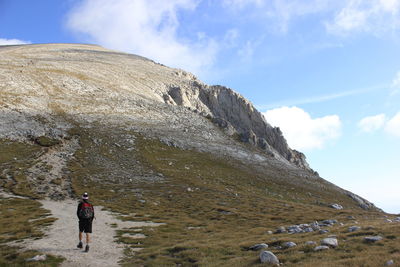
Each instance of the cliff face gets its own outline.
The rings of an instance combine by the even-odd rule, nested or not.
[[[295,165],[304,169],[311,170],[304,155],[300,152],[290,149],[283,135],[279,128],[273,127],[267,123],[263,115],[258,111],[254,107],[251,103],[242,96],[230,89],[223,86],[209,86],[201,83],[192,76],[193,81],[183,88],[178,85],[172,86],[163,97],[166,103],[185,106],[211,118],[214,123],[225,130],[228,135],[238,135],[241,141],[255,146],[263,150],[268,154],[278,158],[286,160]]]

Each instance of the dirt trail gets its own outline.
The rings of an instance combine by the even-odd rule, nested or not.
[[[75,248],[78,243],[78,223],[76,215],[77,201],[72,200],[60,201],[52,201],[46,200],[41,202],[45,208],[51,211],[53,217],[59,219],[47,229],[45,237],[38,240],[29,240],[24,242],[24,246],[28,249],[34,249],[44,253],[62,256],[66,259],[62,265],[63,266],[118,266],[118,261],[123,255],[124,244],[116,244],[114,238],[116,229],[129,228],[133,227],[137,228],[142,227],[155,227],[161,225],[157,223],[147,222],[126,222],[116,219],[114,215],[107,211],[102,211],[100,206],[95,207],[95,212],[96,218],[93,222],[93,233],[91,236],[90,253],[84,253],[82,249]],[[110,224],[117,224],[117,228],[112,228]]]

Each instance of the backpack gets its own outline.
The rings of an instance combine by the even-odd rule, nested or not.
[[[81,208],[79,212],[79,217],[83,219],[89,219],[93,218],[94,214],[93,206],[89,203],[85,202],[83,202]]]

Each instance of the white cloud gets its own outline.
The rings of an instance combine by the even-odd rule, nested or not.
[[[200,33],[197,40],[191,41],[177,36],[180,25],[178,18],[178,12],[189,12],[195,10],[198,0],[83,0],[68,13],[67,27],[73,31],[89,37],[89,41],[110,48],[137,54],[153,59],[167,65],[182,68],[197,73],[211,66],[215,60],[219,47],[215,41]]]
[[[26,44],[30,44],[30,42],[17,39],[8,39],[0,38],[0,45],[13,45]]]
[[[309,150],[323,147],[327,141],[337,138],[341,135],[341,123],[340,119],[337,115],[333,115],[316,118],[311,118],[310,114],[298,107],[282,107],[266,111],[263,114],[268,122],[273,126],[280,128],[290,147],[299,150]]]
[[[364,0],[350,0],[345,2],[345,6],[341,8],[336,12],[332,21],[326,23],[326,28],[328,32],[335,34],[343,35],[355,32],[365,32],[372,33],[376,35],[380,35],[386,32],[390,32],[397,31],[400,26],[400,0],[372,0],[368,1]]]
[[[400,137],[400,113],[399,111],[396,115],[387,122],[385,127],[385,131],[390,134],[397,137]]]
[[[383,127],[385,123],[386,118],[385,114],[380,114],[373,116],[369,116],[364,118],[359,121],[358,126],[363,132],[372,132],[377,130]]]

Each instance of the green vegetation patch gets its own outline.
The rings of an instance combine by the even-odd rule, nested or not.
[[[37,239],[43,237],[42,227],[52,224],[56,219],[47,216],[50,215],[48,210],[42,208],[40,203],[34,200],[17,198],[0,198],[0,266],[56,266],[64,260],[61,258],[48,255],[46,260],[40,263],[28,262],[25,260],[42,253],[35,251],[27,251],[21,252],[19,247],[6,245],[8,242],[13,241],[17,242],[27,238]]]
[[[51,147],[55,145],[60,144],[60,141],[56,139],[46,136],[41,136],[34,139],[33,141],[37,144],[44,147]]]
[[[33,144],[0,139],[0,186],[13,193],[19,195],[34,198],[40,198],[34,191],[31,184],[27,182],[26,176],[27,174],[27,170],[34,165],[37,159],[44,153],[46,148]]]

